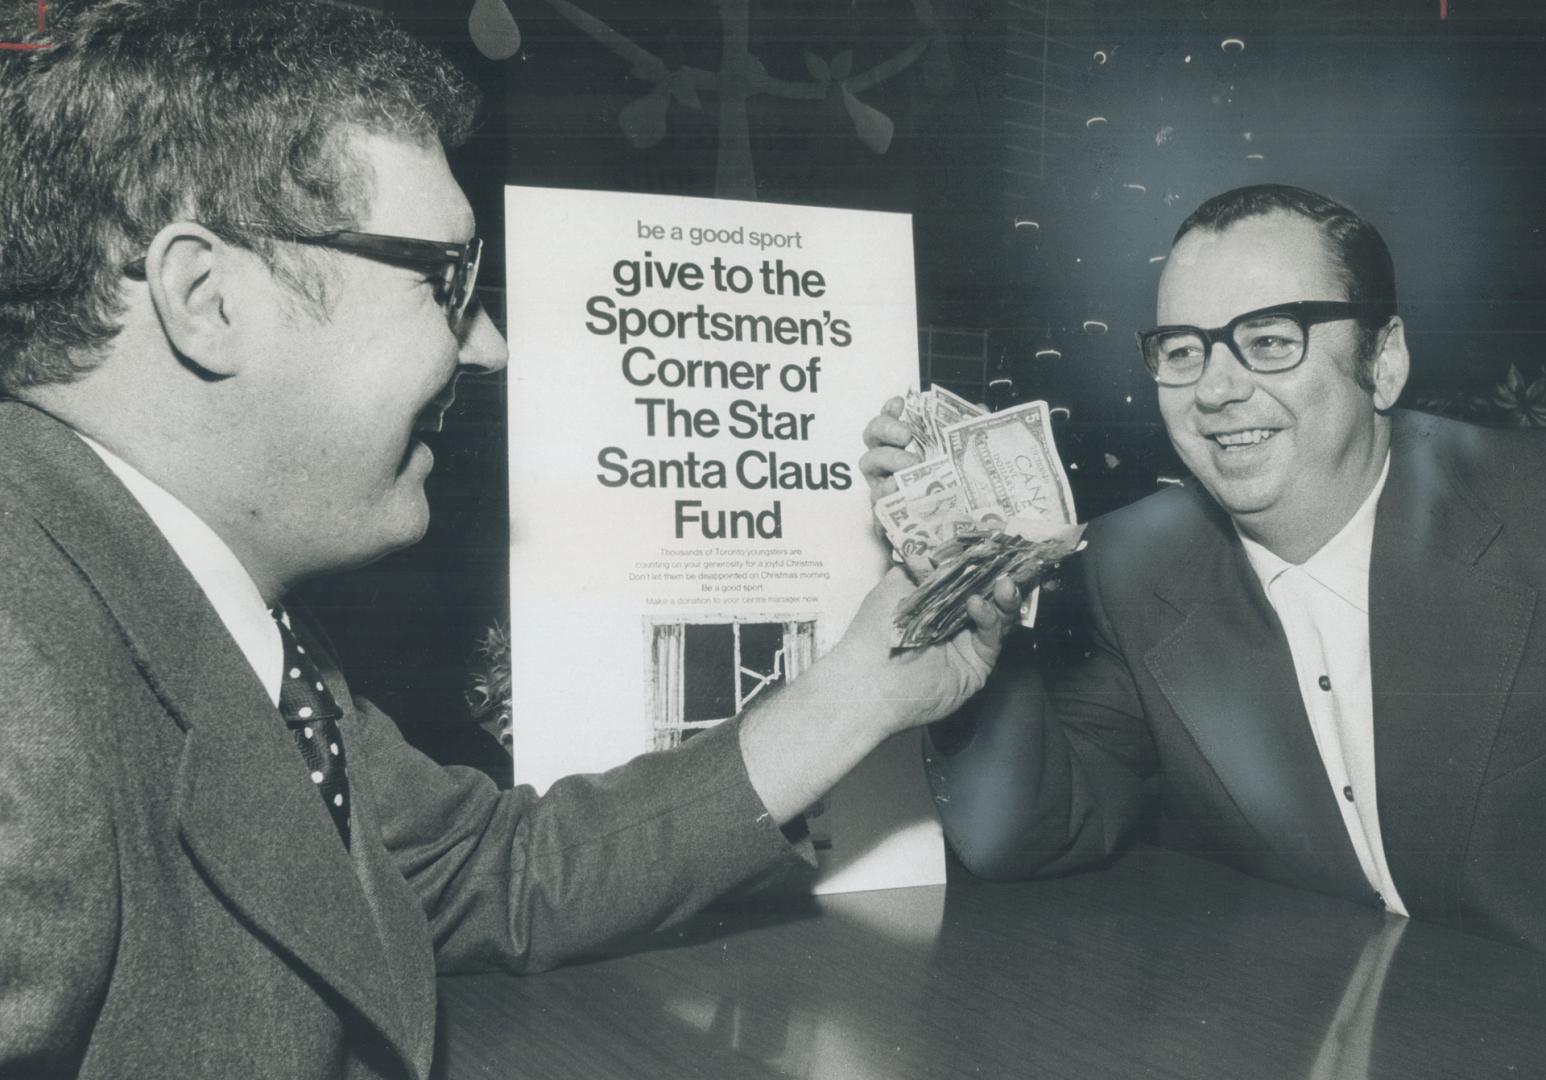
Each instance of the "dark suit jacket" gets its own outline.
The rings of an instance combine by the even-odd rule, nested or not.
[[[1214,856],[1260,876],[1374,901],[1351,847],[1304,711],[1286,638],[1227,517],[1204,491],[1192,484],[1157,494],[1092,523],[1080,562],[1091,638],[1066,668],[1011,658],[975,706],[976,735],[954,754],[939,731],[928,764],[948,836],[967,865],[986,876],[1015,877],[1068,870],[1107,858],[1142,824],[1162,843]],[[1546,436],[1534,431],[1491,431],[1418,414],[1395,414],[1389,480],[1378,504],[1370,570],[1370,639],[1378,804],[1383,840],[1394,881],[1411,915],[1546,947],[1546,612]]]
[[[800,864],[747,782],[734,725],[598,777],[562,780],[539,800],[529,788],[502,792],[474,770],[440,768],[407,746],[384,714],[340,691],[353,801],[353,846],[344,851],[288,734],[254,674],[193,580],[138,505],[87,446],[56,421],[19,403],[0,403],[0,1074],[103,1077],[423,1077],[433,1057],[436,972],[479,967],[542,968],[624,933],[677,918],[782,859]],[[319,641],[302,634],[336,692],[347,687]]]

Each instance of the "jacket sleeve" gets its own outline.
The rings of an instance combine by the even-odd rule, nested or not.
[[[105,703],[80,700],[88,692],[30,645],[6,615],[0,612],[0,1077],[73,1075],[107,987],[117,941],[118,910],[117,861],[109,793],[96,762],[112,749],[97,744],[79,718],[111,708]]]
[[[1143,807],[1147,781],[1154,771],[1154,750],[1136,685],[1103,609],[1097,563],[1086,557],[1080,561],[1084,590],[1056,607],[1076,609],[1080,630],[1061,651],[1045,640],[1035,646],[1026,634],[1015,637],[983,692],[960,713],[929,730],[925,742],[926,769],[944,830],[955,852],[974,874],[998,880],[1051,875],[1095,864],[1112,854],[1130,835]]]
[[[529,785],[502,790],[477,770],[438,766],[403,741],[394,724],[370,703],[359,702],[373,787],[391,802],[378,810],[384,843],[417,894],[429,919],[439,969],[444,972],[500,966],[519,971],[540,970],[604,946],[618,938],[682,920],[722,893],[770,873],[808,873],[815,860],[808,840],[795,847],[772,820],[747,778],[739,747],[738,724],[732,720],[669,751],[647,754],[603,774],[565,777],[539,797]]]

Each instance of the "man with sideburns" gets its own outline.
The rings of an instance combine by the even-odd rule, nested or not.
[[[1138,834],[1276,880],[1352,898],[1399,913],[1546,949],[1546,437],[1537,431],[1493,431],[1394,408],[1410,368],[1390,253],[1376,229],[1344,205],[1303,189],[1266,184],[1210,198],[1181,225],[1160,278],[1157,327],[1138,335],[1168,435],[1192,478],[1091,523],[1087,548],[1066,570],[1086,638],[1062,664],[1015,648],[977,701],[931,733],[927,767],[947,834],[968,868],[993,879],[1056,874],[1100,863]],[[892,488],[891,473],[913,462],[894,402],[867,427],[863,470],[877,494]]]
[[[319,630],[283,600],[296,583],[412,545],[426,530],[427,432],[439,430],[458,376],[503,369],[506,345],[474,296],[480,250],[471,210],[444,156],[469,133],[475,94],[448,64],[376,16],[304,0],[107,0],[50,6],[47,47],[0,56],[0,797],[0,1075],[23,1076],[425,1077],[434,1053],[436,972],[495,967],[533,971],[688,915],[725,889],[814,862],[799,813],[887,735],[955,711],[984,681],[1018,597],[1009,581],[972,607],[974,627],[939,647],[892,656],[885,626],[908,585],[896,571],[876,588],[831,653],[761,707],[677,748],[602,774],[502,792],[474,770],[438,767],[405,744],[390,719],[351,692]]]

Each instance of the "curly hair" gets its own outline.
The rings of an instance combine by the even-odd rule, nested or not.
[[[50,5],[46,33],[38,35],[33,5],[8,4],[0,17],[0,38],[44,40],[50,47],[0,53],[0,392],[78,378],[93,368],[118,329],[122,264],[142,253],[159,229],[178,219],[196,219],[218,236],[256,251],[294,289],[321,303],[321,283],[307,279],[295,257],[280,259],[272,242],[243,223],[264,223],[264,234],[308,235],[355,225],[369,203],[371,178],[347,155],[345,133],[356,129],[454,148],[468,136],[479,95],[447,61],[377,15],[309,0],[67,0]]]
[[[1374,351],[1379,333],[1396,313],[1396,290],[1393,260],[1386,243],[1376,228],[1346,205],[1309,190],[1286,185],[1254,185],[1230,190],[1208,199],[1185,219],[1172,240],[1172,246],[1193,229],[1219,232],[1244,219],[1280,211],[1296,214],[1317,225],[1326,242],[1350,302],[1372,304],[1376,314],[1358,320],[1356,378],[1364,390],[1373,390]]]

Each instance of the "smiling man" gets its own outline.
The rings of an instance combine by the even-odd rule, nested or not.
[[[1158,303],[1159,326],[1140,339],[1145,361],[1157,380],[1160,410],[1172,443],[1198,481],[1228,513],[1241,532],[1290,562],[1302,562],[1324,546],[1354,515],[1378,482],[1388,458],[1390,411],[1407,379],[1408,357],[1401,320],[1396,316],[1389,257],[1369,256],[1368,282],[1345,270],[1335,235],[1316,219],[1287,207],[1234,218],[1221,206],[1208,204],[1179,233],[1161,279]],[[1297,200],[1332,223],[1339,209],[1301,197]],[[1370,245],[1378,238],[1372,229],[1356,230],[1350,221],[1341,226]],[[1306,363],[1310,334],[1315,335],[1315,363]]]
[[[975,628],[938,647],[892,656],[885,629],[907,586],[895,572],[874,590],[831,653],[758,708],[677,748],[599,775],[503,792],[473,770],[440,768],[407,746],[390,720],[350,691],[316,628],[282,601],[297,582],[369,561],[419,540],[429,521],[424,486],[434,459],[421,434],[439,429],[458,375],[496,372],[507,363],[505,343],[473,296],[480,254],[472,213],[443,153],[468,134],[475,95],[451,67],[381,19],[305,0],[106,0],[51,9],[48,47],[0,58],[0,1075],[11,1077],[425,1077],[434,1055],[436,972],[496,967],[532,971],[687,916],[722,891],[815,861],[799,813],[888,735],[953,711],[984,681],[1018,597],[1008,581],[972,609]]]
[[[1092,523],[1071,602],[1088,633],[1061,663],[1046,648],[1012,657],[958,721],[935,730],[928,765],[949,837],[966,864],[980,875],[1008,878],[1057,873],[1100,862],[1138,834],[1278,880],[1351,897],[1387,909],[1546,948],[1546,551],[1546,437],[1535,431],[1491,431],[1394,409],[1410,365],[1388,250],[1376,230],[1345,206],[1300,188],[1258,185],[1208,200],[1180,228],[1158,286],[1158,326],[1138,336],[1169,437],[1195,478]],[[877,492],[907,463],[906,432],[888,411],[870,424],[862,467]]]

